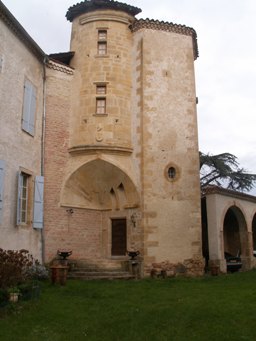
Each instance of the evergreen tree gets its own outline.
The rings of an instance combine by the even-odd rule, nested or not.
[[[234,190],[241,191],[249,191],[255,186],[256,178],[256,174],[251,174],[247,172],[244,168],[241,168],[237,160],[237,157],[232,154],[228,153],[216,154],[218,155],[205,154],[199,151],[200,157],[200,175],[201,189],[203,190],[206,186],[211,185],[215,185]]]

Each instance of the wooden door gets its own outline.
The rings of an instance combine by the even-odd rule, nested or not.
[[[126,220],[125,218],[123,219],[112,219],[112,245],[111,252],[112,256],[121,256],[126,255],[127,247],[127,233]]]

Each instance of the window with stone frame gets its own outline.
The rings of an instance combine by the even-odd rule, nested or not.
[[[100,30],[102,29],[98,30],[98,55],[102,56],[107,54],[107,30]]]
[[[17,225],[23,225],[28,224],[31,219],[31,193],[32,195],[31,188],[32,176],[22,171],[18,173],[18,192],[17,213]]]
[[[96,114],[101,115],[107,114],[106,113],[106,97],[107,89],[105,84],[98,84],[100,85],[96,85]]]
[[[97,98],[96,101],[96,114],[106,114],[106,98]]]

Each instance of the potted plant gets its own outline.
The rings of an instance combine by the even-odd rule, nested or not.
[[[16,287],[12,287],[8,289],[9,297],[9,301],[12,302],[17,302],[20,294],[20,290],[19,288],[15,286]]]

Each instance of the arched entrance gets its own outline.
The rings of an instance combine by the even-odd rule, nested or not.
[[[109,162],[99,159],[97,159],[84,164],[73,173],[66,182],[61,197],[61,204],[64,206],[77,207],[102,211],[107,210],[119,210],[123,208],[131,208],[138,207],[139,203],[139,196],[135,185],[130,177],[120,168]]]
[[[231,257],[241,257],[242,261],[244,266],[249,255],[248,252],[248,236],[245,218],[241,210],[235,206],[231,206],[227,211],[224,220],[223,233],[224,253],[224,257],[227,259]]]
[[[61,205],[67,207],[74,209],[77,213],[73,215],[72,220],[74,222],[73,231],[71,226],[69,232],[78,239],[74,247],[69,243],[70,247],[77,248],[81,258],[85,259],[90,262],[90,255],[94,249],[98,251],[97,257],[112,265],[111,261],[118,261],[123,259],[127,254],[127,250],[133,246],[137,249],[141,249],[142,245],[141,241],[138,237],[138,225],[134,228],[131,219],[132,214],[138,214],[139,208],[139,196],[137,188],[132,178],[125,169],[105,160],[98,158],[85,163],[74,171],[66,181],[61,196]],[[82,220],[78,221],[78,215],[85,218]],[[91,238],[88,238],[90,232]]]

